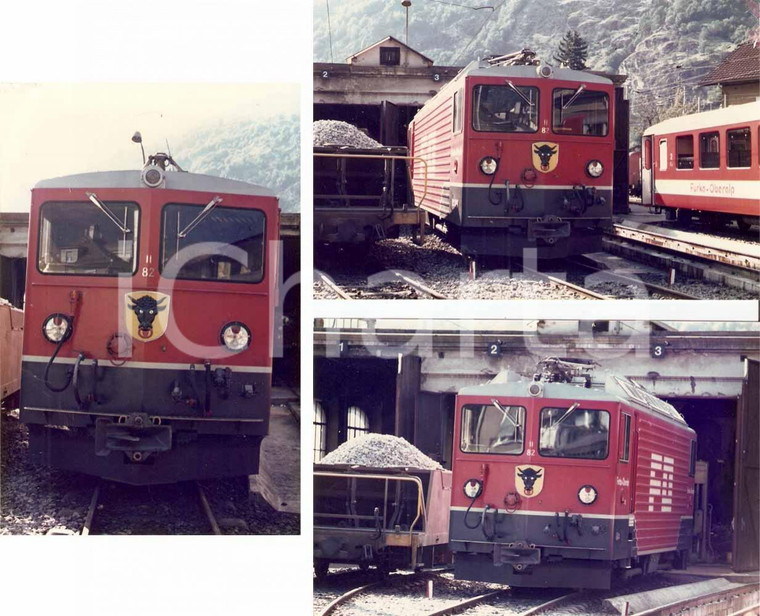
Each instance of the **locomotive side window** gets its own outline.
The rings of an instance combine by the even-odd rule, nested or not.
[[[609,128],[609,96],[603,92],[586,90],[582,87],[577,89],[554,89],[553,94],[553,132],[571,135],[600,136],[607,136]]]
[[[504,133],[527,132],[538,132],[538,88],[522,86],[482,85],[476,85],[473,91],[473,129],[480,132],[497,132]]]
[[[461,451],[468,453],[488,453],[517,455],[523,452],[525,428],[525,408],[518,406],[506,406],[495,402],[490,405],[465,405],[462,414],[462,424],[460,444]]]
[[[628,462],[630,458],[630,444],[631,422],[631,416],[623,413],[621,415],[623,426],[622,424],[621,443],[619,448],[620,452],[619,460],[622,462]]]
[[[44,274],[87,275],[94,276],[116,276],[120,274],[133,274],[136,270],[138,256],[137,246],[139,207],[134,203],[108,201],[104,205],[112,215],[113,219],[91,202],[47,202],[41,206],[38,259],[38,270]]]
[[[693,169],[694,165],[694,150],[693,135],[677,136],[676,139],[677,169]]]
[[[719,168],[720,164],[720,144],[719,133],[715,131],[716,132],[700,133],[699,138],[700,159],[699,164],[700,168],[705,169]]]
[[[751,161],[751,142],[750,129],[749,131],[749,127],[731,130],[726,131],[727,149],[727,163],[728,167],[750,167]]]
[[[216,206],[195,225],[191,225],[204,209],[204,205],[178,204],[169,204],[164,207],[162,220],[161,272],[164,277],[180,279],[254,283],[262,281],[264,275],[265,233],[265,214],[259,210]]]
[[[463,128],[463,114],[461,98],[461,91],[456,91],[453,97],[452,127],[453,133],[460,133]]]
[[[609,431],[609,412],[600,410],[582,409],[576,403],[568,408],[556,407],[542,408],[540,415],[539,453],[543,456],[567,458],[604,459],[608,456]]]

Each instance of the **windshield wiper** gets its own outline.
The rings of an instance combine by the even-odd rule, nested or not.
[[[557,425],[559,424],[563,421],[574,411],[579,407],[579,403],[575,402],[567,409],[559,419],[558,421],[553,424],[553,425]]]
[[[585,84],[581,84],[571,97],[567,102],[563,104],[561,109],[564,110],[572,104],[575,100],[586,88]]]
[[[223,200],[220,196],[215,196],[205,207],[194,220],[189,223],[183,230],[178,233],[178,238],[185,238],[189,232],[203,220],[204,220],[215,206]]]
[[[130,233],[130,229],[124,227],[115,215],[99,200],[97,196],[93,193],[86,192],[85,194],[94,205],[100,210],[125,234]]]
[[[496,400],[492,399],[491,401],[498,410],[502,412],[503,416],[516,428],[520,427],[509,415],[507,410]]]
[[[511,80],[506,80],[507,85],[516,93],[523,99],[528,106],[533,107],[534,103],[528,98],[515,86]],[[586,86],[581,86],[584,87]]]

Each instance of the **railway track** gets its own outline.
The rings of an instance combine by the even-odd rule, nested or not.
[[[476,606],[489,603],[509,592],[509,589],[503,589],[465,600],[450,606],[426,614],[426,616],[451,616],[455,614],[461,614]],[[544,602],[520,612],[514,616],[535,616],[548,609],[554,607],[560,603],[570,599],[579,593],[569,593]]]
[[[98,533],[93,531],[97,525],[97,516],[102,515],[101,506],[101,495],[104,486],[104,482],[98,482],[95,487],[80,535],[85,536]],[[210,533],[206,534],[222,535],[222,532],[207,499],[204,491],[199,482],[193,482],[197,495],[199,507],[205,517]]]
[[[366,287],[351,290],[338,284],[326,274],[320,271],[315,271],[315,279],[323,284],[341,299],[374,299],[395,298],[399,296],[399,291],[383,291],[382,286],[388,284],[400,285],[412,290],[419,295],[431,299],[449,299],[446,295],[439,292],[399,271],[390,270],[384,273],[384,280],[382,284],[371,284]]]

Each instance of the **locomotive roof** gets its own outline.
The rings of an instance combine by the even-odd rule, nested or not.
[[[695,130],[745,122],[760,120],[760,102],[756,101],[739,105],[734,105],[724,108],[682,116],[665,120],[646,129],[642,135],[662,134]]]
[[[638,384],[624,377],[610,376],[603,387],[595,387],[587,388],[580,384],[541,382],[543,392],[536,398],[545,399],[571,399],[579,401],[588,400],[611,402],[621,402],[648,412],[653,412],[684,425],[685,421],[681,415],[673,406],[651,394]],[[465,387],[459,391],[459,395],[476,396],[529,397],[528,387],[533,381],[522,380],[508,383],[494,383]]]
[[[465,76],[500,77],[531,78],[539,78],[536,65],[492,65],[485,61],[473,61],[462,70],[460,75]],[[553,73],[551,79],[556,80],[576,81],[587,83],[596,83],[609,85],[613,83],[611,79],[586,71],[573,70],[568,68],[552,67]]]
[[[194,173],[169,171],[165,173],[165,184],[163,188],[156,189],[182,190],[258,196],[275,197],[274,193],[267,188],[241,181]],[[149,188],[141,181],[141,171],[130,170],[128,171],[114,171],[94,172],[64,176],[40,181],[35,185],[34,189],[65,188],[87,188],[98,189],[111,188],[144,189]]]

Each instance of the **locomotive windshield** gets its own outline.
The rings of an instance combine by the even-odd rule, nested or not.
[[[506,406],[495,401],[490,405],[465,405],[462,414],[462,425],[460,447],[463,452],[472,453],[521,454],[523,450],[525,427],[525,408],[518,406]]]
[[[169,278],[255,283],[263,280],[265,241],[265,214],[259,210],[215,206],[203,219],[198,218],[206,205],[184,204],[167,204],[163,210],[161,262],[163,276]]]
[[[506,133],[521,132],[536,132],[538,120],[538,88],[521,86],[483,85],[476,85],[473,91],[473,129],[482,132],[502,132]]]
[[[597,459],[605,459],[608,454],[609,430],[609,415],[608,411],[583,409],[576,403],[569,408],[553,407],[542,409],[540,415],[539,453],[543,456],[570,458]]]
[[[136,203],[110,202],[105,203],[114,220],[92,203],[88,202],[46,202],[41,208],[38,260],[39,271],[44,274],[111,276],[134,273],[137,261],[137,236],[139,209]],[[116,225],[114,219],[120,222]]]
[[[553,132],[571,135],[600,136],[607,136],[609,127],[609,98],[606,93],[598,91],[591,91],[579,88],[580,89],[554,89],[553,94]]]

